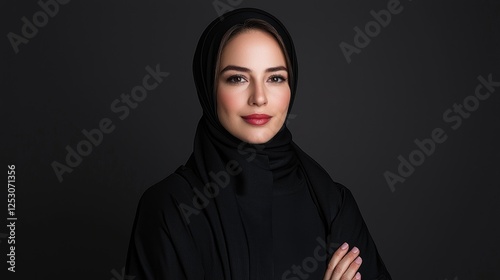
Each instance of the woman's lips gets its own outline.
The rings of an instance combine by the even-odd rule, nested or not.
[[[243,116],[242,118],[248,123],[254,125],[258,125],[258,126],[266,124],[271,118],[271,116],[264,114],[253,114],[251,115]]]

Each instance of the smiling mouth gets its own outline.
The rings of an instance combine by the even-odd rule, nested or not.
[[[242,117],[244,121],[252,125],[260,126],[266,124],[272,117],[268,115],[264,114],[251,114],[253,115],[244,116]]]

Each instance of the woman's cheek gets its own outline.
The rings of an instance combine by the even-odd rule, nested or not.
[[[244,97],[235,90],[233,88],[233,90],[225,88],[221,88],[218,92],[218,106],[219,106],[228,114],[237,114],[237,113],[242,105],[243,104],[245,104]]]
[[[287,114],[291,96],[289,89],[288,91],[283,92],[276,96],[278,98],[275,100],[274,101],[277,106],[277,108],[276,112],[279,112],[281,116],[283,124],[285,121],[285,119]]]

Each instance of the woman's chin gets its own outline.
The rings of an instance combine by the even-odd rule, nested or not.
[[[253,125],[243,121],[229,124],[222,123],[223,127],[231,134],[240,140],[247,143],[252,144],[264,144],[270,141],[280,130],[284,123],[278,123],[271,121],[266,123],[262,125]]]
[[[242,133],[238,136],[236,136],[236,137],[245,142],[251,144],[264,144],[271,140],[276,134],[277,133],[271,133],[270,131],[258,132],[253,131],[246,133]]]

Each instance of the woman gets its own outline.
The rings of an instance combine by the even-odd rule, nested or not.
[[[199,40],[193,63],[194,77],[203,114],[197,128],[193,152],[187,163],[172,174],[146,191],[139,204],[127,259],[127,274],[143,279],[362,279],[391,279],[379,255],[351,193],[347,188],[333,181],[321,167],[294,144],[284,121],[292,106],[297,84],[297,61],[291,37],[285,28],[275,17],[261,10],[245,8],[226,13],[222,20],[216,19],[207,28]]]

